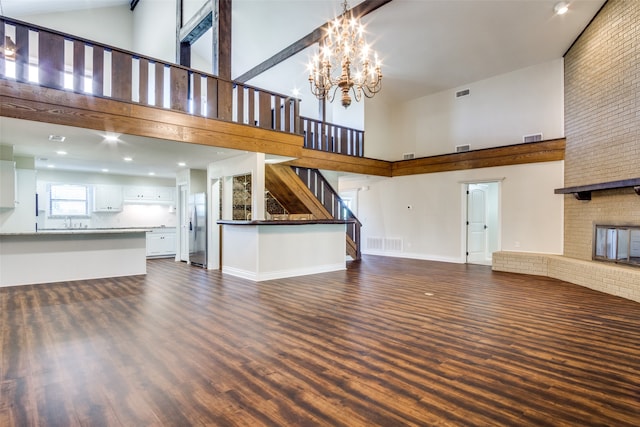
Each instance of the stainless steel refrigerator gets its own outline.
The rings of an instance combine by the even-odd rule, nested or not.
[[[196,193],[189,196],[189,210],[190,214],[189,231],[189,263],[205,267],[207,264],[207,224],[206,201],[206,193]]]

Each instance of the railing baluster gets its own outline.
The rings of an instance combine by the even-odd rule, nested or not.
[[[206,117],[214,119],[218,118],[218,80],[214,78],[207,76],[206,79],[206,86],[207,90],[206,99]]]
[[[236,85],[237,107],[236,109],[237,113],[237,117],[236,121],[241,124],[245,123],[245,118],[244,109],[245,101],[244,103],[245,94],[244,85]]]
[[[38,74],[39,84],[43,86],[58,89],[64,88],[64,38],[60,35],[44,32],[38,34]]]
[[[254,88],[250,87],[248,89],[248,124],[252,126],[256,126],[255,119],[255,92]]]
[[[76,92],[81,93],[85,91],[85,77],[86,73],[85,60],[85,43],[74,39],[73,44],[73,90]]]
[[[265,129],[271,129],[272,127],[271,95],[264,91],[259,91],[259,99],[258,126]]]
[[[165,104],[164,103],[164,88],[165,68],[165,64],[158,62],[154,63],[155,71],[155,84],[154,82],[155,90],[155,98],[154,105],[163,108]]]
[[[191,76],[191,84],[192,82],[191,91],[191,96],[193,107],[192,114],[197,116],[201,116],[203,111],[202,108],[202,78],[200,74],[194,71]]]
[[[145,105],[149,105],[149,61],[145,58],[139,58],[139,103]]]
[[[221,80],[217,80],[218,92],[217,91],[218,108],[217,112],[218,118],[224,120],[228,121],[232,121],[232,112],[233,104],[232,100],[233,90],[233,84],[230,82]]]
[[[94,45],[92,48],[93,55],[92,72],[92,95],[103,96],[104,94],[104,47]]]
[[[111,96],[116,99],[126,101],[130,101],[132,96],[132,58],[130,55],[116,51],[112,51],[111,56],[112,63],[111,68]]]
[[[189,110],[188,103],[189,105],[189,74],[186,69],[174,67],[169,67],[170,75],[170,90],[169,94],[170,100],[170,109],[183,112],[188,112]]]
[[[274,105],[273,109],[275,118],[274,129],[279,131],[283,130],[281,126],[282,120],[282,97],[275,95],[274,98]]]
[[[15,31],[16,33],[16,61],[15,59],[16,80],[20,82],[29,82],[29,29],[25,27],[17,26]]]

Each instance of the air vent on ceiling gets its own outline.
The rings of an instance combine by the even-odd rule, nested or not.
[[[414,159],[415,157],[415,153],[403,153],[403,160],[407,160]]]
[[[465,90],[458,91],[456,92],[456,96],[457,98],[469,95],[470,94],[470,90],[468,89],[463,89]]]
[[[468,144],[464,145],[462,145],[456,146],[456,153],[466,152],[470,151],[470,145]]]
[[[539,134],[524,135],[523,138],[523,143],[526,143],[539,142],[543,140],[543,134],[541,133],[537,133]]]
[[[55,135],[52,134],[51,136],[50,134],[48,139],[53,142],[63,142],[66,138],[65,136]]]

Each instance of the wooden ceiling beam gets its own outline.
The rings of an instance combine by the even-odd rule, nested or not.
[[[286,60],[310,46],[320,41],[324,36],[328,23],[325,24],[313,30],[313,31],[264,61],[233,80],[244,83]],[[358,17],[364,16],[376,10],[382,6],[393,0],[365,0],[351,9],[352,13]]]

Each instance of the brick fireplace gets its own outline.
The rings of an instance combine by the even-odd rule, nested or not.
[[[636,182],[640,177],[640,25],[640,2],[628,0],[609,0],[565,55],[565,187],[580,187],[617,182]],[[640,197],[634,184],[589,192],[589,197],[574,197],[575,194],[557,195],[564,198],[564,256],[552,256],[503,252],[494,255],[494,270],[547,275],[640,302],[640,268],[636,266],[625,266],[593,260],[595,225],[624,226],[640,226]]]

